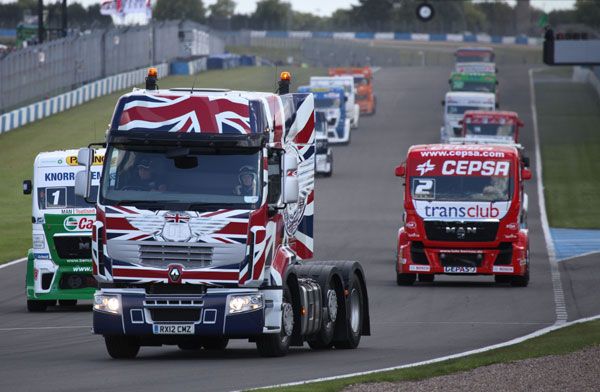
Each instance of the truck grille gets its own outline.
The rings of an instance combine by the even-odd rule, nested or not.
[[[189,268],[204,268],[211,265],[213,258],[213,247],[207,246],[199,246],[195,244],[164,244],[145,244],[139,246],[139,256],[141,264],[154,267],[167,268],[169,264],[176,262],[180,263]]]
[[[54,236],[53,239],[58,256],[63,259],[91,259],[91,235],[86,235],[84,236]]]
[[[156,322],[196,322],[200,320],[201,310],[196,308],[153,308],[149,310],[153,321]]]
[[[484,258],[484,254],[480,253],[447,253],[441,252],[439,255],[440,263],[445,267],[480,267],[482,262]]]
[[[498,222],[470,222],[448,221],[425,221],[424,224],[427,237],[429,240],[438,241],[463,242],[489,242],[495,240],[499,224]]]

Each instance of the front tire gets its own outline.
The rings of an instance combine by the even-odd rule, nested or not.
[[[263,334],[258,337],[256,341],[256,345],[260,355],[263,357],[281,357],[286,355],[289,350],[294,324],[294,310],[292,304],[291,294],[288,288],[285,286],[283,295],[282,312],[282,327],[280,333],[270,334]]]
[[[52,304],[49,303],[54,301],[38,300],[27,300],[27,310],[30,312],[45,312],[47,308],[47,307],[51,305]]]
[[[411,274],[397,273],[396,279],[397,285],[402,286],[410,286],[414,284],[416,280],[416,276],[415,274]]]
[[[133,339],[129,337],[123,336],[105,336],[105,342],[107,350],[110,356],[115,359],[131,359],[136,357],[140,349],[140,345]]]

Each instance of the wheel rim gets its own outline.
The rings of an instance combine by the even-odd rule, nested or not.
[[[283,303],[282,315],[283,327],[282,331],[283,333],[282,340],[286,339],[292,335],[294,322],[293,315],[293,309],[291,304],[287,303]]]
[[[338,307],[337,300],[337,296],[335,290],[331,289],[327,292],[328,303],[327,304],[329,315],[329,319],[331,322],[335,322],[337,317]]]
[[[350,325],[353,333],[358,335],[360,326],[360,311],[361,313],[360,304],[360,296],[358,290],[352,289],[350,296]]]

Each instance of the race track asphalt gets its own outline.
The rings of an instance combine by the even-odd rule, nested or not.
[[[182,352],[175,347],[143,348],[137,360],[117,361],[109,359],[101,338],[90,333],[91,315],[89,305],[69,310],[52,309],[42,314],[26,313],[24,292],[25,262],[0,270],[0,390],[5,391],[161,391],[176,390],[221,391],[247,388],[393,366],[438,357],[508,340],[552,324],[555,320],[553,290],[548,259],[540,222],[535,182],[526,185],[530,200],[531,265],[532,275],[529,287],[519,288],[495,285],[490,277],[439,277],[434,284],[417,284],[412,287],[397,287],[393,265],[396,235],[402,212],[401,181],[394,176],[394,167],[403,160],[408,146],[438,141],[442,110],[440,103],[447,88],[449,67],[384,68],[375,74],[375,87],[379,104],[376,116],[360,118],[360,130],[353,132],[350,146],[336,147],[334,153],[334,176],[317,180],[315,241],[317,259],[348,259],[361,261],[365,267],[371,306],[372,336],[364,337],[358,349],[315,352],[306,347],[293,349],[286,358],[266,359],[259,357],[254,345],[236,340],[224,353]],[[526,125],[522,135],[535,169],[527,65],[504,65],[499,75],[501,108],[519,111]]]

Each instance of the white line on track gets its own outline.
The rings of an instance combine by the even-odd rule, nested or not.
[[[0,269],[2,269],[8,267],[12,265],[14,265],[27,260],[27,257],[25,257],[23,258],[18,259],[2,264],[0,264]]]
[[[27,330],[53,330],[70,329],[74,329],[91,328],[91,326],[87,325],[89,326],[57,326],[35,327],[22,327],[4,328],[0,328],[0,332],[16,331]]]
[[[545,239],[550,266],[555,305],[556,319],[555,324],[559,325],[565,323],[568,319],[568,315],[565,302],[565,298],[563,289],[557,260],[555,250],[550,231],[545,204],[545,199],[542,172],[542,163],[536,103],[534,84],[534,73],[541,69],[529,69],[529,76],[531,107],[535,145],[536,171],[538,198],[540,213],[540,218]]]
[[[251,390],[257,390],[265,388],[280,388],[284,387],[308,384],[325,381],[329,381],[359,376],[369,375],[374,373],[391,371],[409,368],[436,363],[459,358],[492,350],[517,344],[530,339],[538,337],[559,329],[576,324],[600,319],[600,315],[589,317],[559,324],[556,323],[551,326],[535,331],[527,335],[523,336],[501,343],[477,349],[424,361],[386,368],[329,377],[319,378],[310,380],[287,383],[256,388],[248,389]]]

